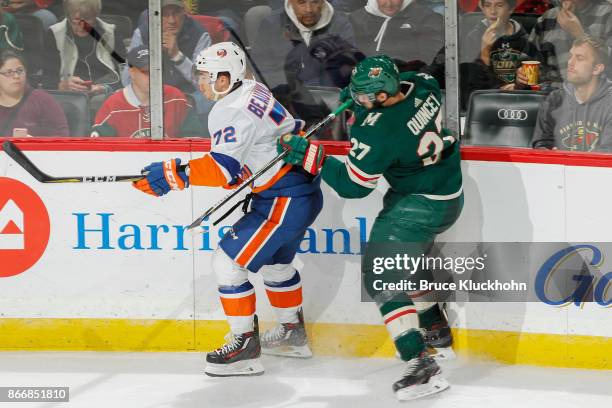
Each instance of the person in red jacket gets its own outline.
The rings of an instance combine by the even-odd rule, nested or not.
[[[150,128],[149,71],[149,49],[141,45],[134,48],[128,53],[127,58],[131,83],[124,88],[117,91],[106,100],[97,113],[91,135],[92,137],[105,136],[116,136],[136,138],[150,138]],[[164,84],[163,89],[164,121],[164,138],[174,138],[184,136],[197,136],[202,133],[196,118],[192,112],[192,108],[183,92],[177,88]]]

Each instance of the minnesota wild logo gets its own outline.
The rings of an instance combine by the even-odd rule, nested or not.
[[[382,68],[378,67],[374,67],[370,69],[368,76],[371,78],[375,78],[379,77],[382,71]]]
[[[131,138],[150,138],[151,136],[151,129],[149,128],[141,128],[133,133],[131,136]]]
[[[516,70],[520,64],[520,52],[511,47],[510,43],[504,42],[498,49],[491,53],[491,65],[497,77],[505,83],[511,83],[515,81]]]

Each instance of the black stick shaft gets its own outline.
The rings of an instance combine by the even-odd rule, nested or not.
[[[91,176],[73,176],[57,177],[48,175],[37,167],[13,142],[7,140],[2,143],[2,148],[6,153],[11,158],[37,180],[42,183],[80,183],[125,182],[137,181],[143,178],[144,174],[136,175],[113,175]]]

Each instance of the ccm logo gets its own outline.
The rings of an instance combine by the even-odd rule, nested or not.
[[[527,119],[528,115],[527,111],[523,110],[500,109],[497,113],[499,119],[506,120],[516,120],[523,121]]]

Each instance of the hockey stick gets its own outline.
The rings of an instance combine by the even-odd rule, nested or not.
[[[190,224],[186,229],[190,230],[198,226],[207,218],[233,198],[245,188],[284,158],[289,152],[289,150],[285,150],[269,162],[262,168],[242,183],[238,188],[211,207],[204,213]],[[319,130],[330,123],[332,121],[342,112],[353,104],[353,100],[348,100],[328,115],[321,121],[311,126],[307,131],[303,137],[307,139]]]
[[[42,171],[35,165],[33,163],[13,142],[7,140],[2,143],[2,149],[17,163],[22,167],[31,175],[41,183],[88,183],[111,182],[129,182],[142,179],[145,175],[129,175],[95,176],[81,176],[59,177],[50,176]]]

